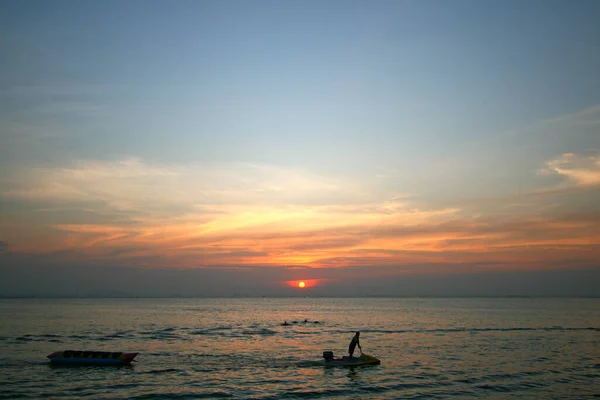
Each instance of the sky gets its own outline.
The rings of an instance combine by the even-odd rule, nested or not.
[[[0,296],[205,296],[542,295],[600,296],[600,240],[600,23],[599,1],[512,0],[501,1],[275,1],[172,1],[4,0],[0,21]]]

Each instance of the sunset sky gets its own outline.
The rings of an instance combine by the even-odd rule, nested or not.
[[[549,294],[600,295],[599,285],[590,285],[600,271],[600,1],[351,1],[141,1],[8,1],[1,3],[0,24],[0,295],[70,295],[121,294],[135,295],[328,294],[342,295]]]

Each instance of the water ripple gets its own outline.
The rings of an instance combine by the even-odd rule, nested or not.
[[[598,301],[553,303],[546,310],[522,308],[518,301],[508,304],[498,300],[453,300],[451,308],[438,301],[419,300],[417,310],[411,301],[397,299],[381,300],[356,299],[247,300],[220,302],[200,299],[113,301],[62,301],[59,314],[52,303],[47,307],[25,302],[15,311],[13,302],[3,308],[0,300],[0,317],[17,312],[24,317],[11,322],[10,328],[0,327],[0,398],[115,399],[171,399],[226,398],[279,399],[291,398],[354,399],[387,398],[420,399],[486,398],[584,398],[599,394],[592,384],[600,378],[600,365],[592,350],[597,347]],[[134,365],[114,368],[95,366],[54,366],[45,358],[50,352],[66,349],[121,351],[130,350],[140,353]],[[321,353],[328,348],[343,355],[354,329],[361,329],[363,350],[382,359],[382,365],[351,368],[323,368]],[[326,325],[298,324],[281,327],[277,322],[291,315],[296,319],[308,315],[327,321]],[[91,309],[96,317],[90,321]]]

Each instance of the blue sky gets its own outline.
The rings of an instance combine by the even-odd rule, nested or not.
[[[319,279],[318,267],[414,266],[426,263],[465,262],[482,265],[491,260],[514,270],[533,262],[550,269],[552,251],[560,259],[591,266],[598,255],[600,163],[600,4],[596,1],[450,1],[175,1],[7,1],[0,16],[0,166],[3,172],[0,181],[0,239],[12,254],[44,256],[68,254],[73,263],[100,262],[112,267],[129,263],[121,255],[132,251],[142,267],[249,265],[258,267],[291,264],[316,270],[304,279]],[[382,229],[405,233],[383,240],[377,232]],[[506,227],[513,222],[524,223],[523,236]],[[286,241],[278,241],[270,233],[286,231]],[[315,248],[323,240],[332,252]],[[455,239],[465,246],[457,251]]]

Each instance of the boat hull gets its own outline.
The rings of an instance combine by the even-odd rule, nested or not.
[[[67,364],[90,365],[126,365],[131,363],[138,354],[139,353],[107,352],[85,351],[68,351],[55,352],[47,356],[52,364]]]
[[[351,366],[372,365],[376,365],[382,362],[376,357],[365,354],[361,354],[360,357],[354,357],[350,358],[346,356],[339,358],[323,362],[325,366]]]

